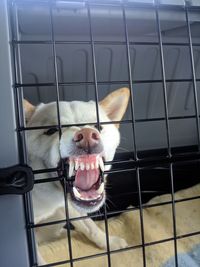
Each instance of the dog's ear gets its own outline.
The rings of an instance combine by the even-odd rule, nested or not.
[[[109,118],[113,121],[120,121],[124,115],[124,114],[126,111],[128,104],[130,96],[130,91],[128,88],[124,87],[117,90],[116,90],[108,95],[99,103],[100,105],[104,110]],[[119,127],[118,123],[116,126]]]
[[[27,122],[31,117],[33,114],[35,110],[35,106],[31,104],[31,103],[24,99],[23,102],[23,106],[25,114],[25,118]]]

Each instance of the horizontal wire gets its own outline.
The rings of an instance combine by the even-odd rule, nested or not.
[[[104,172],[104,174],[110,174],[127,172],[134,171],[138,166],[142,169],[151,168],[158,166],[162,166],[171,163],[177,163],[182,164],[188,162],[192,162],[195,160],[199,161],[200,156],[200,152],[198,151],[196,152],[183,152],[175,154],[170,157],[168,155],[164,156],[159,156],[155,157],[151,156],[144,158],[139,158],[135,160],[131,158],[127,160],[120,160],[108,161],[103,164],[107,165],[111,165],[122,164],[128,163],[133,165],[134,166],[118,169],[112,169]],[[60,170],[59,168],[50,168],[48,169],[43,169],[33,170],[33,174],[42,174],[47,173],[56,172]],[[39,184],[44,182],[59,181],[63,179],[60,177],[52,177],[54,178],[39,179],[35,180],[35,183]]]
[[[27,87],[25,88],[32,87],[54,87],[57,85],[53,82],[51,83],[15,83],[14,87],[16,88]],[[96,84],[92,81],[83,81],[77,82],[73,81],[75,82],[58,82],[59,87],[60,86],[85,85],[92,85]],[[106,85],[108,84],[110,85],[129,84],[129,81],[127,80],[121,80],[117,81],[98,81],[98,84],[102,85]],[[162,83],[162,79],[147,80],[147,79],[145,80],[132,80],[133,84],[143,84]],[[182,78],[184,79],[166,79],[166,83],[192,82],[194,80],[192,79],[187,78],[189,79]],[[200,82],[200,79],[198,78],[197,77],[196,82]]]
[[[66,223],[66,219],[62,219],[62,220],[51,221],[43,223],[33,224],[28,224],[27,227],[30,228],[39,228],[53,225]],[[73,225],[73,221],[78,221],[87,219],[92,218],[100,218],[105,215],[103,214],[105,213],[99,213],[97,214],[87,215],[74,218],[70,218],[69,220]],[[114,211],[107,211],[107,214],[110,215],[116,215],[120,213],[125,213],[133,211],[136,211],[140,209],[139,205],[134,207],[128,207],[130,208]],[[142,204],[142,209],[146,209],[151,208],[163,206],[172,204],[172,201],[165,201],[163,202],[151,204]],[[200,195],[197,196],[185,198],[177,199],[174,200],[174,203],[179,203],[186,202],[194,200],[200,199]]]
[[[107,254],[107,252],[104,252],[100,253],[91,255],[83,256],[84,257],[72,258],[73,262],[81,261],[93,258],[95,258],[108,255]],[[139,245],[130,246],[125,248],[119,249],[112,251],[111,249],[110,254],[112,254],[133,250],[142,248],[143,244],[139,244]],[[146,243],[144,245],[145,247],[148,247],[163,243],[168,243],[166,242],[174,241],[174,237],[170,237],[170,238],[163,239]],[[66,260],[64,261],[60,261],[53,263],[42,265],[39,266],[43,267],[51,267],[65,264],[70,263],[70,260]],[[182,239],[193,236],[198,235],[200,235],[200,231],[196,231],[187,234],[179,235],[175,238],[181,240]],[[36,267],[35,265],[34,267]]]
[[[111,0],[107,1],[89,0],[90,6],[116,7],[121,7],[122,2],[124,6],[131,9],[132,8],[142,8],[146,9],[147,8],[151,10],[152,9],[154,10],[156,6],[161,10],[178,10],[183,11],[185,7],[184,3],[183,5],[164,3],[166,4],[151,2],[153,3],[135,2],[130,2],[126,0],[118,1],[113,1]],[[49,0],[38,0],[36,1],[32,0],[26,1],[28,0],[14,0],[13,2],[17,4],[23,4],[31,6],[40,5],[47,5],[49,4]],[[56,9],[57,8],[61,5],[62,5],[62,8],[65,3],[67,8],[68,1],[71,5],[72,1],[72,0],[61,0],[56,3],[56,0],[54,5]],[[198,5],[190,5],[188,2],[187,9],[190,11],[198,11],[200,10],[200,6]],[[73,0],[74,4],[75,3],[85,4],[88,2],[86,1],[78,0]]]
[[[50,44],[54,43],[50,40],[13,40],[12,43],[14,45],[20,45],[20,44],[24,45],[35,44],[33,45],[42,44]],[[86,44],[90,45],[91,43],[90,41],[68,40],[55,40],[55,44],[81,44],[86,45]],[[97,45],[102,45],[106,44],[107,45],[126,45],[126,42],[124,41],[113,41],[101,40],[95,41],[94,39],[94,44]],[[159,42],[153,41],[130,41],[129,44],[130,46],[134,45],[145,46],[150,46],[154,45],[155,46],[159,45]],[[163,42],[163,46],[184,46],[189,47],[189,44],[186,42]],[[194,43],[193,42],[193,46],[200,46],[200,43],[196,43],[198,42]]]
[[[27,131],[36,130],[47,129],[55,127],[58,127],[57,123],[55,126],[55,124],[53,125],[37,126],[25,127],[21,127],[16,130],[21,131]],[[135,119],[135,122],[140,123],[149,122],[164,121],[165,119],[165,117],[154,117],[156,118],[144,119]],[[118,121],[100,122],[101,125],[118,124],[122,125],[123,124],[128,124],[133,123],[133,121],[129,119],[127,120]],[[196,115],[190,115],[188,116],[175,116],[167,118],[170,120],[174,120],[191,119],[196,118]],[[95,122],[91,123],[87,123],[69,124],[64,124],[60,127],[65,128],[76,126],[78,126],[93,125],[97,123]],[[200,115],[199,116],[200,118]]]

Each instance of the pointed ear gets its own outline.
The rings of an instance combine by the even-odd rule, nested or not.
[[[124,115],[126,111],[128,104],[130,95],[130,91],[128,88],[124,87],[114,91],[107,96],[99,103],[100,105],[104,110],[109,118],[113,121],[120,121]],[[119,127],[119,125],[115,125],[118,127]]]
[[[25,114],[25,118],[27,122],[31,117],[33,114],[35,110],[35,106],[31,104],[31,103],[24,99],[23,102],[23,106]]]

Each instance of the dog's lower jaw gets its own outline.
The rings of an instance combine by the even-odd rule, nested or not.
[[[71,204],[73,207],[74,208],[81,213],[92,213],[97,211],[104,205],[106,197],[106,194],[104,190],[103,197],[99,203],[97,205],[93,206],[88,206],[82,205],[79,203],[78,203],[72,199],[71,195],[69,195],[70,200]]]

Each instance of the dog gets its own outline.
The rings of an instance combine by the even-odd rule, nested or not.
[[[62,127],[62,134],[60,134],[58,127],[54,126],[47,129],[36,129],[26,132],[29,165],[35,170],[57,168],[59,171],[59,166],[63,161],[68,167],[67,174],[71,181],[67,195],[67,209],[69,218],[77,218],[99,210],[104,203],[106,198],[105,188],[106,180],[105,175],[103,175],[104,170],[108,170],[112,167],[109,164],[104,166],[104,162],[113,160],[114,155],[120,141],[119,122],[125,114],[129,102],[130,92],[128,88],[121,88],[109,94],[102,100],[98,104],[99,122],[109,122],[101,125],[97,125],[96,104],[94,101],[85,102],[81,101],[75,101],[69,102],[59,101],[60,125],[73,125],[70,127]],[[35,183],[32,195],[34,214],[34,221],[36,224],[59,220],[63,220],[66,218],[65,203],[63,188],[60,182],[54,180],[51,182],[39,183]],[[57,106],[56,102],[34,106],[26,100],[24,100],[24,108],[27,127],[58,125]],[[100,248],[107,248],[105,234],[95,223],[91,218],[81,220],[73,220],[74,229],[82,233]],[[67,231],[61,224],[51,225],[51,230],[36,231],[36,235],[37,243],[48,241],[54,238],[58,238]],[[109,236],[109,245],[111,250],[127,247],[126,240],[116,236]],[[62,170],[57,172],[48,173],[48,178],[58,177],[63,175]],[[38,252],[38,260],[40,264],[46,263]],[[43,178],[41,174],[36,174],[35,179]],[[115,121],[115,123],[109,124],[110,121]],[[80,124],[84,126],[75,126]]]

